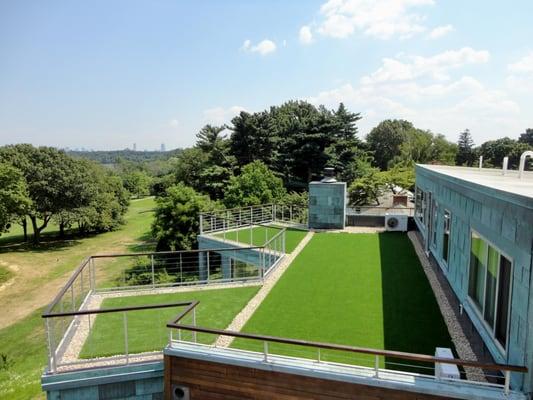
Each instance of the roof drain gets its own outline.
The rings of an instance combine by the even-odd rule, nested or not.
[[[525,167],[526,158],[528,157],[532,157],[533,159],[533,151],[526,151],[521,155],[520,159],[519,170],[519,178],[520,180],[523,176],[524,171]]]

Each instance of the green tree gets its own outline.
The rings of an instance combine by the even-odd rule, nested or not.
[[[106,230],[119,223],[127,208],[127,199],[122,198],[126,193],[119,179],[112,176],[101,167],[92,162],[82,159],[75,159],[56,149],[48,147],[41,147],[37,148],[26,144],[0,147],[0,160],[10,164],[19,171],[25,182],[30,203],[25,212],[32,224],[34,242],[38,243],[42,232],[48,225],[52,218],[57,220],[61,234],[76,221],[82,209],[88,215],[89,210],[99,218],[106,214],[112,219],[112,223],[108,221],[105,225],[93,223],[92,227],[96,230]],[[95,211],[94,206],[98,200],[100,205]]]
[[[384,182],[382,180],[382,176],[377,168],[371,168],[362,176],[354,180],[348,189],[349,204],[353,206],[374,205],[380,205],[379,198],[383,193]]]
[[[524,143],[528,145],[533,147],[533,129],[531,128],[527,128],[525,132],[521,134],[518,140],[520,143]]]
[[[10,163],[22,173],[26,182],[31,203],[31,207],[28,211],[28,216],[32,225],[34,242],[39,243],[41,233],[47,226],[53,216],[64,210],[80,206],[85,199],[80,193],[83,189],[84,182],[73,171],[77,171],[76,164],[77,160],[56,149],[49,147],[41,147],[37,148],[26,144],[6,146],[0,150],[0,160]]]
[[[126,213],[129,202],[130,193],[124,188],[121,178],[92,162],[83,160],[78,167],[84,171],[84,176],[79,178],[83,180],[84,184],[83,191],[79,196],[85,196],[85,200],[76,207],[72,207],[64,210],[56,214],[55,218],[60,228],[60,235],[63,236],[65,230],[76,225],[79,233],[83,234],[91,232],[102,232],[114,230],[120,226],[124,221],[124,214]]]
[[[197,192],[192,188],[179,183],[167,189],[164,196],[156,198],[155,218],[152,227],[152,234],[158,241],[157,250],[189,250],[197,247],[197,236],[199,232],[199,213],[213,208],[213,204],[208,197]]]
[[[200,173],[200,180],[202,184],[198,189],[207,194],[213,199],[218,199],[222,197],[224,188],[233,174],[233,166],[235,163],[235,158],[229,155],[229,140],[221,133],[227,128],[225,125],[217,127],[218,126],[205,125],[197,135],[197,140],[196,147],[202,150],[207,156],[206,164]]]
[[[347,110],[343,103],[340,103],[339,107],[334,113],[333,119],[334,123],[333,131],[334,141],[325,151],[329,158],[327,162],[328,166],[333,167],[341,179],[351,184],[350,178],[354,171],[354,166],[358,165],[355,160],[368,159],[368,153],[363,149],[363,145],[357,134],[358,130],[356,124],[361,118],[360,113],[352,113]]]
[[[224,164],[229,164],[228,156],[229,142],[226,138],[226,136],[221,133],[228,128],[224,125],[220,126],[213,126],[208,124],[204,126],[196,136],[197,138],[196,146],[207,154],[210,162],[215,165],[221,166]]]
[[[27,190],[26,184],[23,175],[17,169],[10,165],[5,163],[0,163],[0,234],[9,229],[12,222],[20,220],[27,212],[31,205]]]
[[[275,161],[275,152],[278,136],[278,132],[270,111],[265,111],[251,114],[243,111],[240,114],[232,119],[230,143],[231,154],[235,157],[238,165],[243,166],[257,160],[262,161],[270,167],[272,167]],[[276,109],[272,106],[271,110]]]
[[[491,166],[497,168],[501,168],[503,163],[503,158],[507,156],[509,157],[509,162],[508,166],[515,169],[518,167],[521,154],[525,151],[533,149],[532,147],[525,143],[521,142],[506,137],[499,139],[485,142],[479,147],[479,152],[483,157],[483,162],[484,166]]]
[[[239,176],[231,178],[227,187],[224,192],[224,205],[229,208],[271,203],[283,198],[286,193],[282,180],[274,175],[274,173],[263,163],[259,161],[254,161],[243,168]]]
[[[366,140],[369,150],[372,152],[374,160],[374,165],[383,170],[387,169],[390,162],[396,157],[400,156],[401,152],[401,145],[407,140],[407,132],[414,128],[411,122],[403,120],[385,120],[380,123],[367,135]]]
[[[232,120],[230,144],[231,153],[235,156],[239,168],[253,161],[261,161],[285,181],[287,187],[295,189],[305,189],[309,181],[321,177],[325,165],[333,166],[340,173],[363,152],[361,141],[357,137],[357,121],[361,118],[359,114],[350,113],[341,102],[337,110],[329,110],[322,106],[318,107],[304,101],[290,101],[278,106],[274,106],[267,110],[253,114],[242,112]]]
[[[393,167],[386,171],[382,171],[377,174],[378,176],[377,181],[381,183],[385,187],[390,190],[394,194],[398,193],[398,188],[407,190],[412,191],[414,190],[415,182],[415,174],[414,165],[408,166],[400,166],[398,165]]]
[[[174,166],[173,171],[175,178],[175,182],[184,184],[191,187],[197,191],[201,191],[203,188],[203,184],[202,175],[205,169],[209,167],[208,155],[199,148],[195,147],[193,148],[185,149],[173,162]]]
[[[138,170],[128,171],[122,175],[123,184],[126,189],[133,196],[138,198],[149,195],[153,180],[146,172]]]
[[[460,133],[459,138],[457,143],[458,149],[456,159],[456,164],[459,165],[473,166],[476,159],[476,152],[474,148],[474,143],[469,129],[465,129],[464,131]]]

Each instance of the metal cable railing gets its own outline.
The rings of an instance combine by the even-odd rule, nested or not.
[[[493,363],[495,364],[451,358],[444,358],[427,355],[397,351],[382,350],[335,344],[255,334],[202,327],[195,324],[189,324],[182,322],[197,306],[199,301],[191,301],[172,321],[168,323],[167,327],[178,331],[178,340],[171,331],[169,345],[170,347],[181,342],[186,343],[192,342],[183,339],[183,331],[226,336],[260,342],[262,350],[255,353],[262,354],[263,361],[268,362],[270,356],[290,358],[282,352],[272,351],[271,344],[292,346],[298,348],[315,349],[316,362],[336,365],[351,366],[358,358],[350,357],[350,363],[346,364],[343,363],[324,361],[324,351],[334,351],[354,355],[367,356],[358,360],[359,365],[355,364],[354,368],[364,368],[366,372],[370,372],[372,378],[379,379],[380,375],[390,370],[382,367],[383,363],[388,367],[393,367],[395,373],[408,374],[415,376],[422,376],[436,380],[458,382],[474,386],[483,386],[501,389],[507,396],[510,391],[511,373],[523,374],[528,372],[527,368],[523,366]],[[426,371],[434,371],[437,364],[452,365],[459,367],[471,367],[486,371],[496,372],[498,374],[484,373],[485,377],[492,377],[502,381],[502,383],[496,383],[477,381],[467,381],[463,379],[457,379],[434,376]],[[425,370],[425,373],[404,372],[413,368]],[[402,362],[394,361],[384,361],[385,359],[402,360]],[[371,357],[371,367],[368,366],[368,357]],[[305,353],[305,358],[309,358],[309,353]],[[244,350],[234,349],[238,352]],[[465,377],[464,372],[460,375]]]
[[[276,223],[302,228],[307,228],[308,218],[308,214],[307,207],[292,205],[268,204],[212,211],[200,213],[200,234],[206,234],[231,230],[254,225],[258,226],[267,224]]]

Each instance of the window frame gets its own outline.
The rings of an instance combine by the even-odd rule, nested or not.
[[[475,299],[470,296],[470,290],[467,290],[467,299],[479,320],[484,328],[489,334],[499,351],[506,356],[510,338],[509,337],[511,322],[511,309],[513,290],[514,259],[503,251],[491,241],[474,229],[470,229],[470,246],[468,268],[468,288],[470,284],[470,275],[472,251],[472,234],[475,234],[487,244],[487,250],[486,259],[488,264],[488,256],[489,248],[491,247],[498,252],[499,259],[496,284],[495,305],[493,326],[491,327],[484,317],[485,311],[487,291],[486,287],[487,283],[488,265],[485,266],[483,285],[483,291],[482,308],[479,307]],[[508,300],[507,308],[506,343],[502,345],[496,335],[496,330],[498,314],[498,299],[500,294],[499,286],[501,262],[501,256],[505,257],[510,263],[509,302]]]
[[[426,221],[426,211],[427,207],[425,207],[425,203],[427,198],[427,192],[423,190],[418,186],[415,186],[415,217],[421,225],[425,227]]]
[[[444,264],[448,267],[450,255],[451,248],[450,244],[452,229],[452,214],[450,210],[444,207],[443,212],[443,222],[442,239],[441,254],[441,258]],[[447,235],[448,237],[446,256],[446,260],[444,257],[444,236]],[[445,216],[448,215],[448,218]]]

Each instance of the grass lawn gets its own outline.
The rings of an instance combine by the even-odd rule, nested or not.
[[[102,307],[106,308],[196,300],[201,301],[196,310],[196,320],[198,325],[215,328],[224,329],[257,292],[259,287],[251,287],[205,290],[181,293],[114,298],[104,300]],[[181,311],[184,307],[173,307],[164,309],[128,312],[128,347],[130,353],[160,350],[168,343],[169,331],[166,324]],[[96,319],[93,329],[82,349],[80,356],[84,358],[100,357],[124,353],[124,328],[123,313],[100,314]],[[202,343],[210,344],[217,338],[213,335],[198,333],[197,340]],[[182,338],[191,338],[191,333],[182,331]],[[185,322],[190,323],[192,316],[187,316]]]
[[[266,241],[278,233],[282,228],[274,226],[268,227],[257,226],[251,229],[249,228],[243,228],[238,230],[238,242],[254,246],[260,246],[264,245]],[[292,228],[286,228],[285,244],[287,253],[291,253],[305,236],[308,232]],[[237,231],[230,231],[232,232],[227,232],[225,236],[227,240],[237,241]],[[223,237],[223,234],[217,234],[216,237]]]
[[[63,241],[51,240],[50,235],[44,237],[43,243],[37,248],[24,243],[14,235],[0,242],[0,265],[2,269],[8,264],[15,280],[14,284],[0,291],[0,302],[3,310],[10,310],[0,315],[0,355],[7,355],[8,365],[0,364],[0,399],[23,399],[44,398],[40,385],[40,376],[46,363],[46,341],[44,333],[44,322],[40,316],[43,306],[48,303],[66,281],[69,275],[87,255],[98,253],[115,252],[132,252],[154,248],[150,235],[150,226],[153,216],[154,199],[150,198],[132,201],[126,217],[126,224],[117,231],[81,238],[71,238]]]
[[[410,242],[405,234],[388,233],[378,234],[349,234],[317,233],[297,257],[242,330],[247,332],[380,349],[403,351],[433,355],[436,346],[453,347],[446,327],[430,286]],[[373,366],[373,359],[362,355],[326,351],[322,351],[322,359]],[[276,344],[269,344],[271,351],[295,356],[316,358],[317,350]],[[237,339],[232,346],[262,352],[262,343]],[[390,363],[398,360],[381,360],[381,365],[394,368]]]

